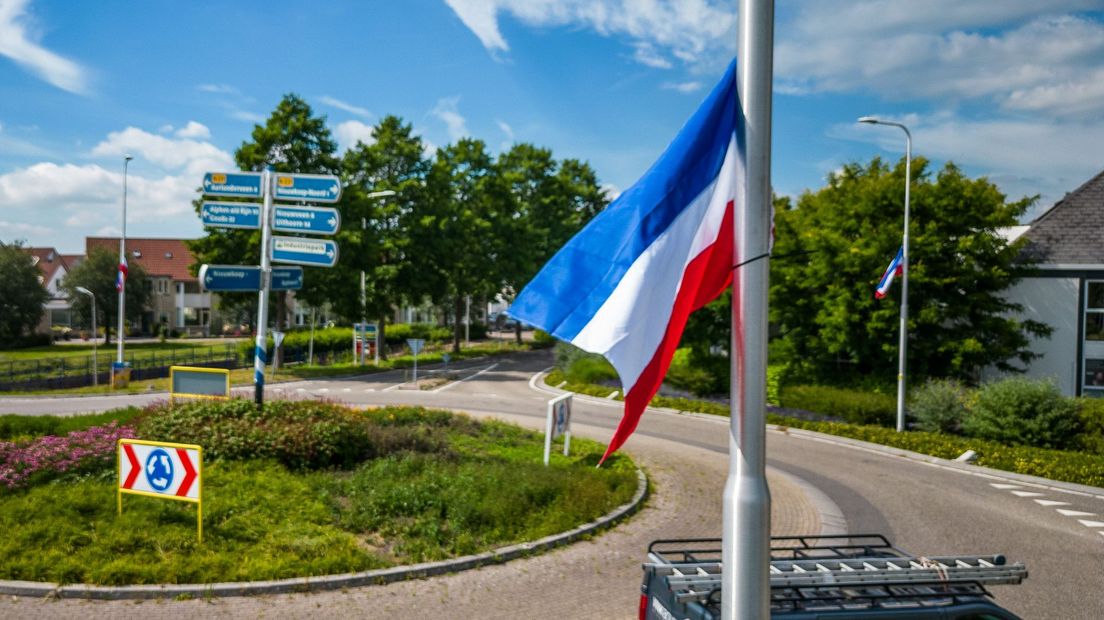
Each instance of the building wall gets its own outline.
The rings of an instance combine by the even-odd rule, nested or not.
[[[1080,312],[1080,295],[1081,279],[1076,277],[1025,278],[1008,290],[1005,297],[1020,303],[1024,308],[1017,318],[1041,321],[1052,327],[1053,331],[1049,338],[1034,338],[1029,345],[1029,349],[1043,356],[1030,363],[1024,376],[1039,379],[1047,378],[1053,379],[1064,394],[1071,396],[1076,395],[1078,387],[1078,355]],[[997,370],[990,368],[983,372],[983,381],[995,380],[1003,375]]]

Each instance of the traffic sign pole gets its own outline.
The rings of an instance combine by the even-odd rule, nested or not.
[[[270,258],[271,244],[271,226],[273,203],[272,173],[266,170],[263,175],[263,203],[261,229],[262,233],[261,256],[261,287],[259,293],[259,300],[257,334],[255,344],[254,376],[255,388],[255,402],[258,408],[263,408],[266,355],[266,329],[271,278],[271,262]]]

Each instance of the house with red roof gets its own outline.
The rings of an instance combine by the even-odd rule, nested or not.
[[[130,326],[142,333],[155,333],[157,325],[164,325],[171,329],[195,335],[206,334],[210,322],[212,303],[212,294],[201,289],[198,279],[188,269],[196,261],[183,239],[165,238],[129,238],[125,239],[128,265],[140,265],[145,270],[151,289],[150,301],[142,316],[139,324]],[[119,246],[119,237],[86,237],[86,255],[96,248],[105,248],[117,253]]]
[[[23,249],[30,254],[33,261],[40,271],[39,279],[50,295],[44,309],[44,313],[37,331],[48,334],[55,325],[64,330],[72,325],[71,305],[69,300],[60,288],[61,283],[64,278],[75,265],[69,262],[75,257],[71,255],[62,255],[54,247],[31,247]]]

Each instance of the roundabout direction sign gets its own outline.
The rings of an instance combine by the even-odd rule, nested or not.
[[[118,444],[118,490],[117,494],[118,514],[122,515],[122,494],[131,494],[197,503],[197,530],[199,539],[202,543],[202,447],[198,445],[128,439],[119,439]]]

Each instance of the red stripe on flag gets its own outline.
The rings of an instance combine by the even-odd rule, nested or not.
[[[123,450],[130,464],[130,470],[128,476],[121,487],[127,489],[132,489],[134,483],[141,470],[141,469],[131,444],[123,444]]]
[[[664,336],[654,355],[637,380],[636,384],[630,387],[625,397],[624,414],[599,464],[621,447],[636,428],[644,410],[661,385],[682,335],[689,315],[718,297],[731,282],[732,276],[734,233],[734,202],[729,200],[716,241],[705,249],[687,265]]]
[[[181,483],[176,495],[180,497],[186,497],[192,484],[197,477],[197,472],[191,462],[189,455],[185,449],[177,448],[177,454],[182,464],[185,471],[185,476]]]

